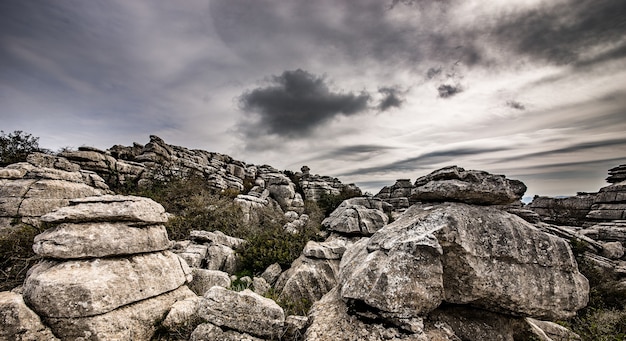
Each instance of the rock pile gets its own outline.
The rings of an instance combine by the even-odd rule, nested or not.
[[[36,226],[40,225],[39,217],[58,208],[68,205],[70,199],[91,196],[96,196],[110,193],[109,189],[102,178],[95,173],[83,170],[77,165],[64,158],[40,153],[34,153],[29,155],[26,162],[16,163],[0,169],[0,231],[8,229],[17,221],[27,224]]]
[[[93,340],[149,340],[163,316],[176,301],[195,296],[185,284],[191,280],[191,272],[183,260],[168,250],[170,244],[163,223],[168,220],[162,206],[149,199],[137,197],[104,195],[70,200],[70,205],[45,215],[40,219],[54,226],[36,237],[33,249],[46,260],[32,267],[23,285],[24,300],[44,321],[59,338],[66,340],[86,339]]]
[[[532,201],[528,206],[529,209],[537,213],[544,222],[552,224],[570,226],[583,226],[586,222],[586,216],[590,211],[598,193],[579,193],[575,196],[562,198],[555,198],[540,196],[535,196]]]
[[[626,164],[624,164],[613,168],[609,169],[609,175],[606,179],[606,181],[613,184],[613,183],[617,183],[621,182],[626,181]]]

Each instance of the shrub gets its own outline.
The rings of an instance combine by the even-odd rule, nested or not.
[[[362,194],[358,191],[353,191],[344,186],[339,195],[335,195],[328,193],[323,193],[317,203],[319,207],[324,214],[324,216],[328,217],[344,200],[359,196]]]
[[[14,163],[26,161],[26,157],[33,152],[42,151],[39,147],[38,143],[39,139],[38,137],[34,137],[30,134],[18,130],[6,135],[4,131],[0,131],[0,166],[3,167]]]
[[[40,258],[33,252],[32,247],[34,237],[42,231],[42,229],[21,223],[17,222],[7,231],[0,234],[0,291],[10,290],[13,288],[22,284],[26,276],[28,269],[37,262]]]

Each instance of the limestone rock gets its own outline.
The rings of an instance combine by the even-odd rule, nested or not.
[[[287,340],[300,340],[304,333],[308,324],[309,320],[307,316],[302,316],[290,315],[286,317],[285,323],[284,334],[283,338]]]
[[[341,259],[346,249],[346,242],[338,239],[333,241],[321,242],[309,241],[305,246],[302,253],[305,256],[309,258],[324,259],[332,260],[335,259]]]
[[[164,327],[170,330],[192,325],[197,319],[197,310],[199,302],[204,298],[195,296],[191,296],[183,300],[180,300],[174,303],[161,324]]]
[[[224,271],[230,274],[236,273],[237,267],[237,256],[234,250],[227,246],[219,244],[214,244],[209,246],[206,259],[206,269],[213,270],[219,270]]]
[[[418,317],[438,307],[444,298],[444,289],[442,261],[440,257],[443,252],[435,237],[427,231],[405,230],[398,233],[385,234],[386,230],[382,230],[376,236],[384,235],[389,240],[382,243],[365,238],[356,243],[347,250],[341,262],[339,278],[342,298],[357,309],[367,307],[366,310],[375,310],[379,316],[397,325],[403,325],[403,320]]]
[[[571,331],[564,327],[556,323],[548,321],[542,321],[530,318],[525,318],[527,323],[535,332],[538,328],[548,339],[549,337],[548,341],[579,341],[581,340],[580,336]]]
[[[272,285],[278,279],[282,272],[282,268],[281,267],[278,263],[274,263],[264,270],[264,271],[261,275],[261,277],[265,279],[268,284]]]
[[[43,232],[35,237],[33,248],[36,254],[46,258],[69,259],[103,257],[117,255],[125,255],[166,250],[170,247],[170,242],[164,225],[154,225],[142,227],[132,227],[125,223],[112,223],[102,222],[100,223],[86,223],[82,224],[64,223]]]
[[[301,256],[292,263],[290,268],[281,274],[275,284],[275,288],[279,292],[281,297],[286,297],[295,302],[300,302],[304,300],[308,302],[314,302],[318,300],[336,285],[339,265],[339,260],[313,259]]]
[[[508,179],[501,175],[494,175],[483,171],[469,170],[467,171],[460,167],[452,166],[437,170],[427,175],[417,179],[411,193],[412,200],[426,202],[433,201],[437,202],[452,201],[483,205],[507,204],[520,200],[526,190],[526,186],[521,181]]]
[[[560,225],[575,226],[584,226],[587,215],[591,209],[597,193],[579,193],[575,196],[560,198],[554,198],[538,196],[534,197],[532,202],[527,206],[533,211],[537,213],[544,222]]]
[[[42,217],[43,221],[55,223],[70,222],[98,222],[102,221],[113,222],[121,221],[154,224],[167,222],[167,216],[163,206],[148,198],[132,196],[112,195],[107,195],[98,197],[90,197],[70,200],[70,206],[64,207],[53,212],[49,213]]]
[[[245,240],[225,235],[225,234],[220,231],[213,231],[213,232],[197,230],[192,230],[190,233],[190,239],[200,243],[207,243],[223,245],[233,249],[237,248],[245,242]]]
[[[88,317],[70,318],[46,318],[45,320],[55,334],[63,340],[89,340],[100,341],[119,340],[150,341],[159,324],[175,302],[195,297],[194,293],[189,290],[185,285],[172,291],[147,299],[133,303],[103,314]]]
[[[607,258],[612,259],[619,259],[623,257],[624,255],[624,248],[621,242],[608,242],[603,244],[603,246],[602,255]]]
[[[223,326],[230,329],[260,337],[268,337],[277,336],[282,329],[285,319],[283,310],[273,301],[263,297],[247,289],[241,292],[235,292],[217,286],[210,289],[204,296],[205,300],[200,302],[198,308],[198,316],[208,322],[220,327]]]
[[[26,305],[21,295],[8,291],[0,292],[0,326],[0,340],[17,341],[37,341],[41,340],[54,341],[58,340],[51,332],[48,327],[44,326],[39,316],[29,308]]]
[[[604,187],[600,189],[586,218],[589,222],[589,225],[601,222],[609,222],[615,220],[626,220],[626,181],[616,182],[609,186]]]
[[[46,261],[31,268],[24,284],[24,299],[40,316],[64,318],[92,316],[105,313],[124,305],[143,300],[176,289],[186,282],[189,269],[182,266],[183,260],[169,251],[137,255],[127,258],[111,258],[87,260],[76,260],[61,262]]]
[[[380,315],[401,316],[427,312],[435,308],[441,300],[451,303],[472,305],[494,311],[552,319],[561,319],[570,317],[587,304],[589,288],[587,279],[578,272],[577,265],[567,241],[540,231],[520,218],[492,207],[471,206],[458,202],[433,205],[414,205],[397,220],[379,231],[368,240],[364,239],[347,250],[342,260],[340,278],[342,297],[381,311]],[[411,310],[405,302],[413,302]]]
[[[208,246],[204,245],[193,244],[189,244],[183,251],[177,254],[186,261],[189,266],[193,268],[200,268],[208,253]]]
[[[626,181],[626,164],[623,164],[616,167],[609,169],[609,176],[606,180],[607,182],[612,183],[617,183],[621,182]]]
[[[336,210],[332,212],[328,218],[324,219],[322,224],[326,229],[346,234],[356,234],[365,236],[369,236],[388,223],[389,218],[385,212],[390,212],[392,206],[380,200],[372,198],[354,198],[343,201]]]
[[[189,288],[198,295],[204,295],[211,287],[216,286],[220,286],[226,288],[230,288],[231,284],[230,276],[225,272],[215,270],[211,270],[194,268],[192,269],[193,279],[189,284]]]
[[[409,179],[398,179],[395,184],[391,186],[387,186],[383,187],[375,197],[379,198],[388,203],[392,205],[397,210],[401,209],[405,209],[415,202],[410,202],[409,199],[411,196],[411,191],[414,187]]]
[[[240,333],[232,330],[228,330],[224,331],[221,328],[210,323],[204,323],[199,325],[198,325],[191,335],[190,337],[190,341],[262,341],[265,339],[258,338],[245,333]]]
[[[253,277],[252,281],[252,285],[254,289],[253,291],[258,294],[263,296],[264,295],[271,289],[271,287],[263,277]]]

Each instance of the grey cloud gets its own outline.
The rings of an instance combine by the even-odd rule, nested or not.
[[[619,139],[612,139],[599,141],[579,143],[567,147],[559,148],[554,149],[550,150],[526,154],[509,158],[499,159],[494,162],[499,162],[516,161],[560,154],[576,153],[597,148],[611,147],[622,146],[621,150],[626,152],[626,138]]]
[[[463,91],[463,89],[458,85],[441,84],[437,89],[439,94],[439,97],[444,98],[452,97],[453,96]]]
[[[523,110],[525,110],[526,109],[524,105],[522,103],[515,101],[511,100],[506,102],[506,105],[514,109]]]
[[[411,171],[421,169],[429,169],[434,164],[444,162],[456,163],[455,162],[454,158],[462,156],[475,155],[506,150],[509,148],[499,147],[493,148],[463,148],[448,150],[435,151],[427,153],[414,157],[405,159],[379,166],[363,168],[360,168],[341,175],[345,176],[370,174],[377,173],[386,173],[398,171]]]
[[[404,100],[402,92],[398,88],[392,87],[383,87],[379,88],[378,92],[384,95],[383,99],[380,102],[376,108],[380,111],[385,111],[392,108],[399,108],[403,104]]]
[[[279,76],[272,76],[270,85],[245,92],[239,98],[240,108],[248,112],[253,112],[260,115],[259,126],[268,133],[283,136],[295,136],[308,134],[315,128],[339,115],[354,115],[367,110],[370,97],[368,93],[363,92],[359,94],[334,92],[330,90],[324,79],[303,70],[299,69],[294,71],[285,71]]]
[[[385,145],[362,144],[360,145],[351,145],[331,150],[321,155],[303,162],[322,160],[330,160],[335,159],[355,161],[364,161],[369,159],[376,155],[395,149],[394,147],[384,146]]]
[[[612,165],[616,165],[623,164],[626,160],[626,156],[623,157],[609,158],[599,160],[583,161],[570,162],[552,163],[533,166],[533,169],[563,168],[568,168],[586,166],[591,166],[596,169],[603,172],[606,171],[603,169]]]

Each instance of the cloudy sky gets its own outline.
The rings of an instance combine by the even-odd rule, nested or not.
[[[128,0],[85,1],[79,0],[4,0],[0,2],[0,130],[23,130],[40,137],[40,145],[52,149],[87,145],[105,149],[115,144],[147,143],[152,133],[172,144],[224,153],[246,162],[293,170],[307,164],[313,173],[335,176],[373,193],[400,178],[414,179],[440,167],[454,164],[470,169],[480,169],[522,180],[529,188],[527,195],[571,195],[579,191],[595,191],[604,186],[607,169],[626,162],[626,2],[618,0],[384,0],[335,1],[325,0],[186,0],[182,1]]]

